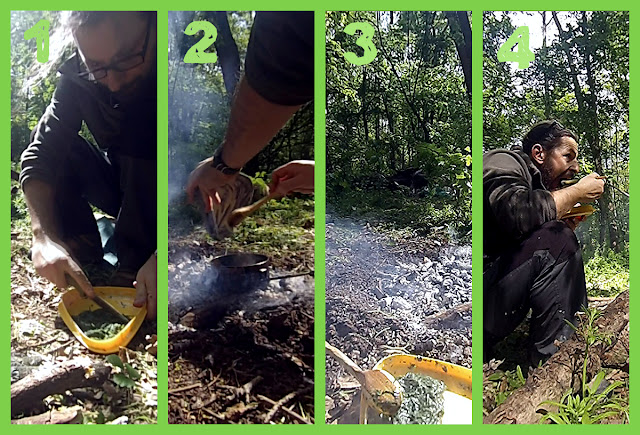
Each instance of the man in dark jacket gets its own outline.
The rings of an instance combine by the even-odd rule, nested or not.
[[[245,75],[237,85],[225,138],[213,156],[201,161],[190,175],[186,190],[191,200],[198,191],[208,210],[220,204],[219,190],[222,186],[232,184],[244,165],[261,151],[301,106],[313,98],[314,82],[314,12],[257,12],[253,25],[245,61]],[[314,169],[312,161],[295,161],[275,172],[272,176],[271,190],[283,194],[291,191],[308,192],[312,190]],[[285,168],[289,186],[279,186],[283,176]]]
[[[156,317],[156,149],[157,143],[156,12],[75,12],[66,14],[65,25],[72,34],[76,47],[75,54],[59,68],[60,77],[51,103],[32,133],[31,143],[22,156],[21,181],[31,218],[33,234],[32,259],[37,272],[61,288],[76,283],[89,297],[94,294],[92,285],[83,270],[103,264],[103,245],[90,204],[117,218],[112,241],[117,255],[117,284],[130,286],[136,281],[137,294],[134,306],[147,305],[149,317]],[[84,122],[98,146],[93,145],[79,135]]]
[[[533,126],[524,138],[521,147],[516,146],[511,150],[496,150],[486,153],[483,160],[484,230],[484,339],[485,351],[512,332],[532,309],[530,329],[531,346],[530,357],[533,365],[547,358],[557,350],[557,343],[566,340],[572,331],[566,321],[575,323],[575,314],[586,302],[586,290],[582,255],[574,230],[578,220],[561,218],[578,203],[592,202],[601,196],[605,181],[593,172],[572,186],[560,189],[562,179],[572,179],[579,172],[577,136],[556,121],[543,121]]]

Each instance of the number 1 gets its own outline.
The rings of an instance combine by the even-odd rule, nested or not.
[[[46,63],[49,58],[49,30],[50,24],[49,20],[42,19],[24,33],[24,39],[29,40],[36,37],[37,51],[37,61],[40,63]]]

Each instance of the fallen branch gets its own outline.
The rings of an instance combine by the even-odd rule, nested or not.
[[[299,414],[283,406],[280,409],[292,417],[304,424],[313,424],[312,418],[311,421],[305,418]],[[258,393],[257,398],[259,399],[270,404],[270,405],[274,406],[278,403],[263,395],[259,394]]]
[[[196,388],[202,387],[202,383],[196,383],[194,384],[174,389],[168,391],[168,394],[173,395],[186,391]]]
[[[41,411],[45,408],[42,400],[50,395],[60,393],[75,388],[100,386],[106,381],[111,372],[111,368],[101,363],[94,363],[86,357],[73,359],[59,364],[51,368],[41,369],[14,383],[11,387],[11,410],[12,416],[17,416],[35,411]]]
[[[529,376],[524,386],[512,393],[506,401],[491,412],[484,420],[484,424],[534,424],[539,422],[541,415],[537,413],[541,403],[546,400],[559,401],[563,394],[571,387],[576,392],[581,384],[582,367],[584,362],[585,344],[575,334],[572,338],[561,344],[559,350],[541,367],[534,370]],[[600,331],[612,337],[612,344],[608,346],[601,342],[590,347],[590,355],[587,364],[587,375],[590,379],[601,369],[605,355],[609,349],[613,349],[627,327],[629,320],[629,292],[627,291],[618,296],[604,311],[602,317],[595,322]]]
[[[441,313],[429,316],[424,319],[423,324],[428,325],[437,321],[447,318],[452,315],[456,313],[461,313],[472,309],[472,303],[468,302],[449,309]]]
[[[61,410],[53,410],[34,416],[11,420],[11,424],[31,425],[32,424],[81,424],[83,420],[83,415],[79,406]]]
[[[271,410],[265,415],[264,419],[264,423],[269,423],[280,409],[290,401],[299,395],[303,394],[311,389],[310,388],[306,388],[301,390],[290,393],[286,395],[275,403]]]

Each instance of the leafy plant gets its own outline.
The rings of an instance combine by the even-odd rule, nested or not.
[[[127,388],[133,388],[135,385],[135,381],[139,380],[141,376],[139,372],[131,365],[128,363],[124,363],[118,355],[114,354],[107,356],[106,361],[113,366],[121,369],[113,375],[113,379],[114,383],[120,387]]]
[[[591,424],[622,413],[628,417],[628,406],[621,397],[608,398],[611,392],[625,384],[619,381],[613,382],[600,392],[598,390],[605,376],[603,369],[594,377],[590,385],[587,379],[587,365],[589,358],[589,352],[592,346],[599,342],[603,342],[610,345],[612,338],[611,334],[601,333],[596,324],[596,320],[603,315],[597,308],[583,308],[584,313],[580,318],[580,325],[576,328],[571,322],[566,322],[576,330],[576,334],[585,342],[585,356],[583,364],[581,383],[582,387],[580,392],[574,394],[571,388],[566,391],[559,402],[545,401],[539,405],[550,405],[558,408],[558,412],[548,412],[541,418],[540,424],[549,420],[557,424]]]
[[[523,374],[520,365],[518,365],[515,370],[498,371],[489,376],[487,379],[497,383],[497,391],[495,398],[496,402],[496,406],[498,406],[505,402],[508,397],[516,390],[521,387],[526,383],[526,379]]]
[[[623,385],[623,382],[617,381],[610,384],[601,392],[596,393],[603,380],[605,375],[605,371],[600,371],[593,380],[590,387],[583,376],[582,385],[582,394],[573,394],[570,389],[563,395],[559,402],[547,401],[541,403],[558,407],[558,413],[549,412],[539,421],[542,423],[549,420],[557,424],[593,424],[605,418],[614,416],[623,413],[628,417],[628,407],[621,398],[609,398],[609,394],[617,388]]]

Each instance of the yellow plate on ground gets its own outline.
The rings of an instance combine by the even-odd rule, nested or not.
[[[136,290],[132,288],[116,287],[94,287],[94,291],[113,306],[119,312],[132,319],[116,336],[106,340],[97,340],[87,337],[72,317],[87,311],[94,311],[101,308],[91,300],[82,296],[76,289],[69,290],[63,296],[58,308],[60,316],[76,338],[91,351],[102,354],[109,354],[118,352],[119,348],[127,346],[137,332],[145,318],[147,312],[146,307],[138,308],[133,306]]]
[[[588,205],[584,205],[573,207],[567,214],[563,215],[561,219],[571,218],[575,217],[584,216],[589,216],[595,212],[595,208],[593,206],[586,204]]]
[[[378,362],[374,368],[384,370],[397,379],[411,372],[416,374],[425,375],[444,382],[447,389],[444,393],[444,409],[443,424],[471,424],[472,416],[472,373],[471,369],[442,361],[414,355],[402,354],[387,356]]]

